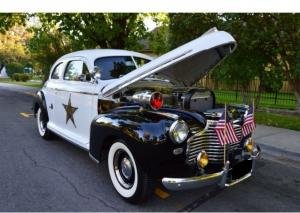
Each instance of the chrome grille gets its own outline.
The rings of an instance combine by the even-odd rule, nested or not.
[[[198,127],[194,127],[190,128],[190,130],[193,135],[188,139],[187,146],[187,162],[191,164],[195,163],[196,162],[196,158],[198,154],[201,150],[205,150],[207,153],[209,157],[209,161],[212,162],[223,162],[224,158],[224,148],[219,142],[216,134],[214,129],[215,125],[216,127],[217,121],[208,120],[206,128],[202,130]],[[238,121],[234,121],[233,124],[234,129],[237,136],[241,141],[242,138],[242,132],[241,127],[238,123]],[[240,142],[238,142],[238,143],[226,145],[226,152],[230,151],[231,150],[240,146]]]

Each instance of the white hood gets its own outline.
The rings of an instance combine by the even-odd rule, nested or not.
[[[165,77],[177,85],[182,86],[191,86],[205,75],[220,62],[223,58],[231,53],[236,48],[236,41],[229,33],[222,31],[218,31],[215,27],[198,38],[187,43],[155,59],[141,67],[115,80],[103,88],[102,93],[105,96],[109,96],[133,83],[156,73],[160,76]]]

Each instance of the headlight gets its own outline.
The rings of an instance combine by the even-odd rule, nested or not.
[[[169,132],[170,137],[173,141],[177,143],[181,143],[186,139],[188,135],[189,129],[186,123],[182,120],[176,120],[171,126]]]

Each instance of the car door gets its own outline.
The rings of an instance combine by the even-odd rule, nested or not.
[[[60,84],[62,84],[62,77],[65,65],[64,61],[58,61],[57,63],[53,65],[53,67],[50,72],[50,76],[43,89],[44,94],[46,102],[47,109],[49,120],[48,124],[48,128],[52,129],[56,127],[57,121],[57,116],[58,112],[56,107],[55,106],[56,99],[61,95],[61,91],[59,90],[58,89]]]
[[[60,133],[66,138],[80,146],[87,149],[89,148],[90,127],[92,120],[97,114],[97,100],[98,90],[97,84],[93,83],[90,79],[86,79],[87,75],[89,71],[87,63],[84,58],[80,58],[76,57],[69,60],[67,62],[63,76],[62,82],[59,89],[62,93],[56,100],[57,110],[57,123],[59,128]]]

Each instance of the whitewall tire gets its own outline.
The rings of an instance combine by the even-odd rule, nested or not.
[[[132,203],[138,203],[142,202],[146,200],[152,187],[151,181],[147,174],[142,171],[139,167],[131,151],[127,145],[121,140],[116,140],[111,146],[109,150],[108,157],[108,168],[111,180],[113,185],[115,189],[121,197],[128,201]]]
[[[47,121],[45,119],[45,115],[44,117],[43,112],[40,107],[39,107],[37,111],[36,117],[37,119],[37,123],[38,131],[41,137],[45,139],[50,139],[52,135],[52,134],[47,128]]]

